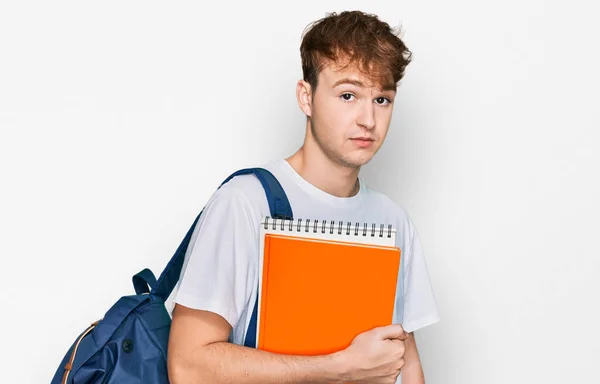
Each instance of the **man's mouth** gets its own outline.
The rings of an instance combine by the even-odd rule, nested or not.
[[[371,146],[374,141],[372,138],[364,137],[356,137],[358,138],[353,138],[351,139],[353,143],[362,148],[368,147]]]

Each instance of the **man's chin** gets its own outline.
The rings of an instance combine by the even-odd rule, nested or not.
[[[367,164],[371,161],[372,157],[372,156],[368,157],[356,158],[348,159],[344,159],[342,160],[342,164],[347,167],[350,168],[358,169]]]

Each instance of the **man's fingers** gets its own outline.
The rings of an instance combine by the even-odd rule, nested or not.
[[[391,340],[396,340],[401,341],[403,342],[407,340],[409,335],[406,331],[404,331],[397,337],[391,338]]]
[[[408,339],[409,334],[405,331],[403,331],[403,333],[399,336],[401,337],[398,337],[399,340],[404,341]]]
[[[380,327],[378,328],[379,336],[383,339],[397,339],[404,340],[408,337],[406,333],[400,324],[392,324],[392,325]]]

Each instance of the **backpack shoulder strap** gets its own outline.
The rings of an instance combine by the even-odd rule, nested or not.
[[[265,169],[261,168],[248,168],[239,170],[229,176],[219,187],[219,188],[236,176],[251,174],[258,178],[264,188],[270,211],[271,217],[283,219],[293,219],[292,209],[285,193],[279,182],[272,173]],[[186,251],[190,242],[194,229],[202,213],[200,212],[181,243],[156,282],[150,294],[164,301],[166,301],[179,280]]]

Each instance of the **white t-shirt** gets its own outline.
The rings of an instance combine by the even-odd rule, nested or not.
[[[252,175],[236,176],[215,192],[205,206],[187,250],[180,280],[173,301],[190,308],[206,310],[219,314],[230,323],[233,329],[229,341],[243,346],[247,329],[257,296],[258,280],[260,221],[271,214],[264,190],[258,179]],[[397,230],[397,245],[402,251],[393,323],[401,323],[408,333],[438,321],[439,317],[420,242],[415,227],[404,209],[383,194],[369,188],[361,180],[358,194],[348,198],[342,198],[331,195],[315,187],[300,176],[285,160],[281,159],[264,165],[280,182],[289,200],[295,219],[303,219],[384,224],[392,224]]]

